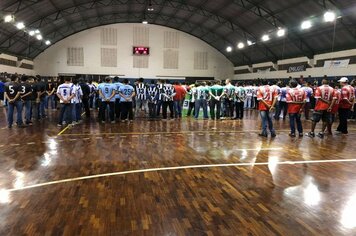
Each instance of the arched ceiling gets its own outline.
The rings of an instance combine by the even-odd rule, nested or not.
[[[272,61],[299,56],[311,57],[315,54],[337,50],[356,48],[356,1],[352,0],[229,0],[151,0],[154,11],[146,11],[150,0],[7,0],[0,0],[0,15],[14,14],[17,21],[23,21],[28,29],[39,29],[45,38],[51,40],[52,44],[83,30],[102,25],[117,23],[140,23],[145,17],[150,24],[155,24],[170,27],[188,33],[201,39],[220,51],[235,65],[244,65],[267,61]],[[34,58],[48,47],[44,43],[37,40],[8,23],[1,21],[0,26],[0,51],[23,57]],[[300,23],[306,19],[320,19],[326,10],[333,10],[342,16],[336,24],[319,22],[312,29],[301,32]],[[279,27],[288,29],[286,37],[279,38],[272,36]],[[245,42],[248,40],[258,43],[240,50],[236,48],[238,42]],[[265,43],[260,40],[261,36],[267,33],[271,34],[271,40]],[[235,49],[230,53],[226,52],[226,46],[231,46]]]

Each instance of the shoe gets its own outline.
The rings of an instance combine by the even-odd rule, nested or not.
[[[324,137],[324,133],[320,132],[316,135],[320,138],[323,139]]]
[[[258,134],[258,136],[263,137],[268,137],[267,134]]]
[[[310,133],[306,133],[306,136],[313,138],[315,137],[315,133],[313,132],[308,132]]]
[[[276,137],[276,133],[272,132],[274,133],[271,133],[271,137],[273,138]]]
[[[105,124],[105,121],[101,121],[102,124]]]
[[[62,127],[62,124],[57,124],[58,127]]]
[[[295,137],[297,136],[293,133],[290,133],[289,136],[294,138]]]
[[[115,124],[115,121],[111,121],[111,124]]]
[[[8,128],[11,129],[12,127],[12,125],[8,125]]]
[[[301,138],[303,137],[303,134],[301,133],[299,133],[298,137]]]
[[[30,125],[30,126],[34,124],[30,121],[26,121],[26,125]]]

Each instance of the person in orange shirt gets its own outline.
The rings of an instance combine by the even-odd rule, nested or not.
[[[272,116],[272,112],[274,108],[278,96],[277,91],[268,85],[268,81],[267,80],[263,80],[262,82],[262,86],[260,86],[257,92],[257,100],[259,101],[258,110],[259,110],[262,121],[262,131],[263,132],[258,135],[262,137],[266,137],[268,136],[267,131],[267,127],[269,128],[271,135],[271,137],[275,137],[276,135],[275,131],[273,127]]]
[[[326,78],[322,80],[322,85],[315,90],[315,99],[317,99],[313,115],[312,122],[311,132],[308,133],[307,136],[312,138],[315,137],[315,132],[314,134],[315,128],[317,123],[322,119],[323,123],[322,124],[322,128],[321,132],[319,132],[317,136],[321,138],[325,137],[324,136],[324,132],[328,124],[332,123],[332,118],[331,114],[332,108],[337,100],[336,93],[335,93],[333,88],[329,86],[329,82]]]
[[[339,115],[339,124],[337,128],[337,134],[348,134],[347,120],[349,117],[350,113],[353,109],[355,101],[355,93],[354,88],[350,85],[348,83],[349,81],[347,77],[343,77],[337,82],[339,82],[342,88],[341,89],[341,100],[340,102],[338,111]]]
[[[288,112],[290,120],[290,123],[291,133],[289,134],[291,137],[295,137],[295,122],[297,125],[298,132],[300,137],[304,136],[303,135],[303,131],[301,119],[301,114],[304,108],[306,101],[306,92],[301,88],[297,88],[298,84],[296,80],[291,80],[290,83],[290,88],[287,92],[286,97],[286,101],[288,105]]]
[[[185,88],[178,82],[175,82],[174,85],[175,91],[176,93],[174,97],[173,97],[175,113],[175,118],[182,118],[182,112],[183,104],[185,97],[185,96],[187,92]]]

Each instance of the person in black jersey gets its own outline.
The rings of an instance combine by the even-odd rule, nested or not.
[[[90,92],[90,87],[85,82],[83,78],[80,78],[79,81],[79,86],[81,87],[83,95],[82,100],[82,102],[86,117],[89,118],[90,116],[89,100]]]
[[[46,89],[46,84],[41,77],[42,76],[37,75],[37,85],[36,83],[37,89],[37,100],[39,104],[39,119],[43,119],[46,117],[45,110],[45,105],[47,92]]]
[[[22,106],[23,106],[22,102],[20,98],[20,88],[18,83],[18,79],[16,75],[11,76],[11,82],[7,84],[6,88],[5,89],[5,98],[7,99],[8,103],[7,119],[8,121],[8,128],[12,128],[13,122],[14,109],[16,108],[17,114],[17,123],[18,127],[22,127],[23,126],[22,113]]]
[[[28,125],[32,125],[31,116],[31,105],[32,89],[31,85],[28,82],[28,77],[26,76],[22,76],[21,78],[20,89],[20,93],[23,104],[25,108],[25,124]]]

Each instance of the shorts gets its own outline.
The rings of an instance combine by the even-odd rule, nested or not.
[[[324,122],[328,123],[332,123],[333,122],[332,119],[332,114],[326,110],[321,110],[323,111],[314,111],[312,119],[312,121],[316,122],[316,123],[320,121],[321,119]]]

